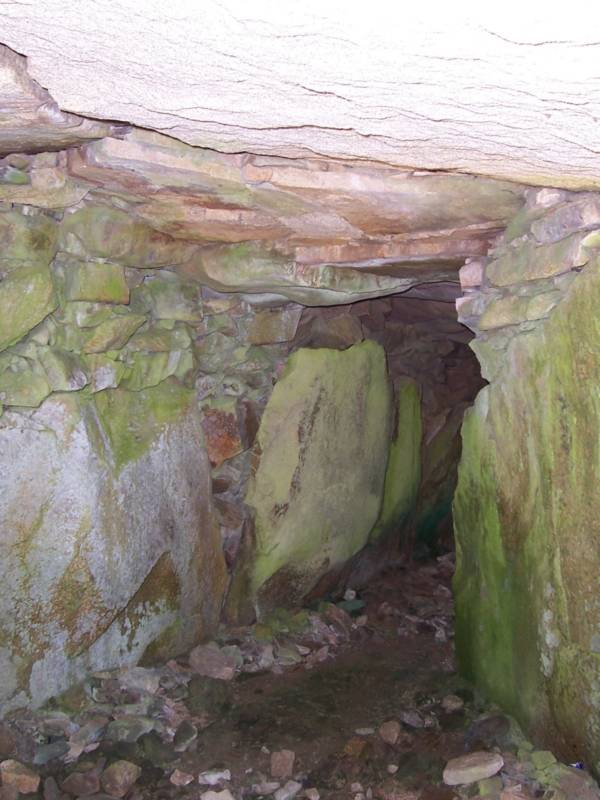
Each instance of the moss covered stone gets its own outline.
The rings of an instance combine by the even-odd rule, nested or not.
[[[303,307],[290,304],[281,308],[262,310],[256,312],[241,320],[240,325],[245,340],[252,344],[266,344],[291,341],[295,336]]]
[[[600,599],[597,589],[600,570],[600,494],[600,328],[597,309],[600,303],[600,270],[594,262],[579,274],[549,318],[525,335],[517,336],[509,343],[502,369],[480,394],[463,427],[463,451],[454,508],[458,563],[455,584],[457,611],[457,647],[462,670],[531,730],[542,732],[600,770],[600,660],[595,649],[600,623]]]
[[[178,324],[170,330],[159,327],[155,324],[153,325],[145,326],[137,331],[129,341],[127,346],[129,351],[156,352],[167,352],[175,350],[183,350],[189,348],[192,342],[189,330],[185,324]]]
[[[11,272],[0,283],[0,351],[19,340],[57,307],[57,301],[50,271],[47,266],[25,266]]]
[[[74,301],[87,301],[118,304],[127,304],[129,300],[129,288],[126,280],[123,266],[117,264],[93,262],[83,262],[73,261],[63,267],[64,275],[64,286],[67,299]]]
[[[40,359],[50,385],[53,391],[76,391],[87,385],[88,379],[82,359],[73,353],[55,348],[41,348]]]
[[[84,258],[101,258],[116,262],[126,266],[144,268],[153,268],[180,263],[190,257],[196,249],[184,240],[178,240],[157,231],[137,220],[129,214],[116,208],[104,206],[88,206],[66,216],[60,227],[60,249],[64,252]]]
[[[126,361],[127,367],[127,373],[122,382],[122,387],[135,391],[157,385],[172,375],[182,379],[194,369],[194,360],[191,350],[175,350],[167,352],[137,352],[129,354]]]
[[[85,336],[82,348],[84,353],[100,353],[112,350],[119,350],[124,346],[133,334],[147,319],[142,315],[129,313],[115,313],[94,328]]]
[[[41,214],[37,215],[25,215],[16,211],[0,212],[0,265],[3,270],[11,270],[20,266],[39,267],[48,267],[56,252],[58,229],[56,222],[52,219]]]
[[[310,269],[275,250],[272,246],[258,243],[241,243],[203,248],[191,259],[177,269],[182,275],[222,292],[268,293],[272,297],[286,298],[297,303],[315,306],[339,305],[364,299],[379,297],[408,288],[421,280],[413,276],[395,276],[371,273],[362,270],[325,264],[311,265]]]
[[[536,241],[516,242],[503,249],[498,258],[490,263],[486,269],[486,277],[494,286],[507,286],[524,281],[538,280],[563,273],[573,268],[585,265],[591,256],[583,244],[586,233],[576,233],[560,241],[540,246]]]
[[[68,301],[61,304],[60,308],[53,315],[58,322],[67,325],[82,328],[90,328],[95,327],[101,323],[107,321],[114,313],[109,305],[102,303],[96,303],[81,301]]]
[[[199,286],[182,283],[176,275],[163,270],[159,277],[152,276],[146,279],[142,285],[134,290],[132,301],[132,307],[136,310],[142,308],[150,312],[155,319],[164,320],[173,320],[194,323],[202,320],[202,306]]]
[[[344,351],[300,349],[291,356],[280,380],[276,385],[262,417],[256,445],[257,465],[245,499],[255,512],[256,550],[250,557],[251,591],[262,607],[291,604],[306,594],[325,573],[338,567],[365,545],[380,512],[389,443],[391,398],[383,349],[373,341],[366,341]]]
[[[373,540],[391,533],[400,533],[414,515],[421,477],[421,451],[422,429],[420,388],[414,380],[406,378],[399,383],[397,390],[395,425],[388,458],[382,507],[378,521],[371,534]]]
[[[193,402],[194,392],[182,386],[175,380],[171,380],[138,392],[119,388],[98,393],[95,397],[99,418],[111,444],[115,465],[119,468],[131,461],[138,459],[157,438],[166,426],[177,419]]]
[[[3,370],[0,365],[0,403],[7,406],[38,407],[52,390],[45,371],[41,365],[36,361],[20,357],[13,357]]]
[[[91,671],[131,665],[150,653],[172,656],[215,634],[227,576],[210,497],[210,472],[193,393],[173,384],[137,393],[111,389],[90,397],[81,393],[55,394],[26,416],[10,410],[0,417],[0,452],[11,469],[0,470],[0,649],[0,713],[25,704],[37,705],[80,681]]]
[[[90,387],[92,392],[101,391],[108,388],[117,388],[127,369],[124,363],[106,354],[89,354],[82,357],[85,365],[86,372],[90,378]]]

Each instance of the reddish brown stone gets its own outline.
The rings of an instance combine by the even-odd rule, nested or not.
[[[271,777],[283,779],[292,777],[295,759],[295,753],[290,750],[282,750],[280,751],[276,751],[271,754]]]
[[[133,763],[125,760],[119,760],[110,765],[102,774],[101,778],[102,788],[109,794],[114,797],[120,798],[124,796],[140,777],[141,771],[140,767]]]
[[[0,765],[0,774],[2,778],[2,787],[9,790],[15,789],[21,794],[29,794],[37,792],[40,782],[40,776],[34,771],[25,765],[15,760],[5,760]]]
[[[213,466],[218,466],[224,461],[242,452],[244,448],[241,438],[237,415],[234,410],[204,407],[202,425],[205,436],[207,450],[210,461]]]
[[[85,772],[73,772],[62,782],[61,787],[64,792],[78,797],[92,795],[100,791],[100,783],[99,776],[96,770],[89,770]]]
[[[357,758],[361,756],[367,744],[367,742],[364,738],[354,737],[348,741],[344,747],[344,753],[349,756],[353,758]]]

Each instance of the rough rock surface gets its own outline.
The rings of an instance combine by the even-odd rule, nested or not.
[[[341,352],[323,349],[300,349],[291,357],[265,408],[257,438],[256,468],[245,500],[255,511],[256,549],[250,569],[250,593],[266,605],[307,594],[324,574],[339,567],[364,546],[377,519],[382,499],[388,447],[391,400],[383,348],[373,342],[363,342]]]
[[[508,285],[501,293],[486,281],[466,299],[481,304],[480,312],[464,319],[479,333],[473,343],[490,383],[479,395],[463,426],[463,452],[454,507],[457,544],[457,645],[462,668],[498,702],[515,713],[530,730],[544,731],[549,742],[561,741],[564,751],[595,765],[599,764],[597,696],[600,607],[597,593],[599,520],[598,493],[600,410],[596,388],[600,379],[600,343],[597,313],[600,291],[600,269],[595,234],[585,233],[587,244],[576,264],[569,258],[570,248],[562,248],[563,260],[555,260],[551,274],[542,276],[529,255],[519,283]],[[579,209],[584,198],[563,198],[548,209],[536,197],[524,216],[517,220],[484,267],[502,275],[502,264],[512,277],[512,264],[544,230],[559,228],[564,239],[573,237],[573,219],[580,228],[582,217],[571,208],[572,200]],[[527,300],[529,310],[537,298],[552,294],[552,301],[539,315],[518,309],[497,328],[480,330],[480,322],[504,296]],[[549,263],[541,251],[540,260]]]
[[[479,381],[469,368],[468,333],[450,316],[452,304],[426,299],[441,290],[420,288],[412,300],[383,298],[329,308],[305,309],[282,298],[250,303],[242,295],[212,291],[181,269],[204,246],[161,232],[114,206],[85,201],[64,211],[52,209],[48,190],[44,207],[21,206],[0,210],[0,233],[4,247],[0,256],[0,400],[5,411],[0,421],[7,467],[2,472],[3,567],[12,590],[5,594],[3,703],[37,702],[92,669],[151,657],[212,634],[226,582],[221,552],[231,572],[247,560],[245,548],[252,544],[253,520],[244,502],[260,418],[291,351],[306,344],[315,358],[352,359],[352,352],[336,352],[366,339],[363,351],[383,346],[401,399],[408,374],[416,381],[400,413],[411,433],[396,452],[402,485],[388,487],[384,531],[402,543],[417,480],[418,420],[421,397],[424,435],[445,430],[450,407],[474,395]],[[360,549],[380,508],[377,492],[360,537],[337,560]],[[322,423],[341,441],[351,422],[334,415]],[[342,473],[346,466],[345,451],[331,452],[331,471]],[[26,181],[41,167],[37,157],[22,164]],[[306,516],[315,510],[309,495],[302,495],[299,511]],[[306,584],[314,583],[328,568],[319,562]],[[387,441],[373,475],[386,468]],[[329,530],[315,531],[317,553]],[[521,204],[521,192],[510,193],[508,207]],[[201,552],[198,576],[188,561]],[[65,533],[59,544],[51,531],[62,526]],[[384,413],[377,423],[385,431],[390,420]],[[178,608],[188,622],[174,625]],[[419,506],[431,503],[419,490]],[[455,443],[456,427],[447,436]],[[226,258],[219,268],[227,275]]]
[[[200,9],[181,2],[166,6],[158,0],[132,6],[113,1],[100,8],[91,0],[73,3],[40,0],[34,4],[11,3],[2,7],[2,41],[28,57],[31,74],[41,85],[47,87],[62,109],[97,118],[116,119],[164,132],[192,144],[234,152],[254,152],[296,157],[316,154],[427,169],[459,170],[549,185],[595,186],[600,179],[595,151],[599,96],[593,81],[599,48],[586,18],[567,9],[554,15],[479,8],[466,19],[451,11],[416,16],[387,4],[347,6],[342,15],[335,4],[312,1],[290,8],[261,2],[250,8],[240,0],[207,3]]]
[[[27,59],[0,43],[0,154],[60,150],[94,139],[118,133],[119,128],[114,125],[86,119],[61,111],[48,92],[35,82],[27,73]],[[60,181],[55,181],[54,189],[62,189]]]
[[[397,383],[395,404],[396,410],[388,456],[383,495],[379,518],[371,533],[372,540],[402,529],[415,511],[420,485],[421,475],[422,426],[420,388],[414,380],[404,378]]]
[[[223,559],[211,509],[208,466],[191,392],[166,383],[156,389],[133,394],[128,404],[125,390],[106,390],[102,405],[67,394],[57,395],[27,416],[8,411],[0,419],[0,442],[4,466],[0,472],[0,503],[2,606],[2,677],[0,696],[4,708],[24,702],[39,704],[91,670],[134,663],[141,657],[178,651],[212,632],[217,624],[224,587]],[[124,425],[136,425],[129,451],[125,440],[112,440],[121,413]],[[110,393],[120,393],[111,404]]]
[[[1,700],[4,708],[39,702],[91,670],[153,658],[212,636],[230,574],[235,574],[230,599],[277,596],[292,569],[299,594],[342,578],[341,568],[351,555],[353,570],[380,565],[390,542],[400,551],[427,529],[431,547],[449,513],[460,414],[480,383],[465,345],[470,335],[453,317],[459,270],[468,258],[480,260],[524,202],[524,186],[461,174],[417,172],[370,161],[323,160],[308,152],[298,159],[195,148],[169,136],[86,121],[60,110],[27,71],[24,58],[4,47],[1,56],[0,119],[0,195],[0,437],[2,441],[1,560],[5,585],[0,630]],[[264,410],[289,388],[290,373],[302,359],[325,368],[318,385],[337,383],[332,395],[301,428],[300,464],[289,472],[271,534],[262,510],[247,504],[271,455],[256,438]],[[138,718],[111,722],[115,739],[129,744],[148,732]],[[398,423],[381,513],[389,427],[394,413]],[[595,215],[586,206],[571,215],[569,225],[593,227]],[[552,253],[559,219],[535,229]],[[273,551],[264,541],[295,515],[295,522]],[[355,470],[351,491],[339,489],[348,464],[372,466]],[[377,369],[354,370],[357,354],[368,354]],[[56,42],[70,9],[61,6],[55,25]],[[393,410],[388,391],[388,372],[399,405]],[[18,18],[9,7],[0,11],[3,21]],[[311,436],[313,423],[319,430],[320,447]],[[430,467],[442,463],[450,478]]]
[[[444,783],[451,786],[474,783],[491,777],[497,774],[504,765],[504,758],[498,753],[493,753],[482,751],[478,751],[450,760],[446,766],[443,775]]]

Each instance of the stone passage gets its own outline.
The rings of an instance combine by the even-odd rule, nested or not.
[[[498,737],[455,739],[441,699],[412,698],[402,719],[378,719],[384,744],[401,748],[403,730],[418,718],[450,760],[445,784],[418,798],[449,798],[478,777],[480,795],[503,800],[553,791],[558,800],[574,785],[594,798],[596,787],[556,763],[547,749],[600,775],[600,603],[598,599],[600,436],[600,204],[593,81],[594,43],[570,29],[555,36],[471,26],[443,46],[440,32],[410,38],[410,53],[349,14],[314,18],[306,3],[281,19],[257,20],[252,9],[231,13],[231,0],[209,5],[222,25],[190,8],[184,37],[177,9],[152,2],[144,15],[116,3],[99,19],[96,4],[82,0],[57,18],[51,2],[1,7],[2,30],[16,50],[0,43],[0,707],[27,744],[6,753],[0,727],[0,800],[39,790],[28,765],[36,736],[54,759],[75,760],[122,736],[140,759],[160,763],[163,745],[183,754],[203,729],[203,711],[179,709],[193,674],[223,682],[243,670],[323,669],[340,640],[357,648],[430,635],[405,670],[431,656],[441,672],[452,670],[452,602],[445,582],[426,578],[449,568],[456,536],[456,652],[462,676],[517,719],[501,722]],[[143,767],[111,749],[108,765],[101,750],[89,771],[72,769],[59,788],[70,796],[128,796]],[[34,708],[81,691],[111,717],[87,740],[89,720],[27,723]],[[293,783],[250,793],[288,800],[309,787],[280,747],[275,776]],[[367,592],[391,586],[392,575],[416,595],[396,606]],[[378,782],[379,800],[410,795],[413,787]],[[450,693],[476,724],[487,705]],[[222,698],[222,687],[203,683],[188,691]],[[495,63],[500,103],[486,104]],[[343,753],[357,759],[370,751],[360,738]],[[374,800],[368,789],[344,785],[355,800]],[[311,619],[308,643],[292,638]],[[567,89],[560,56],[572,56]]]
[[[384,298],[311,310],[286,300],[258,296],[258,304],[236,294],[217,292],[172,267],[201,247],[156,232],[114,207],[87,206],[58,213],[18,206],[0,212],[0,227],[4,240],[0,324],[1,471],[2,579],[9,590],[2,594],[2,702],[5,709],[42,701],[94,670],[174,655],[215,633],[223,612],[229,621],[247,619],[276,604],[290,605],[335,585],[356,555],[366,576],[376,570],[386,549],[398,558],[417,547],[430,548],[448,531],[461,413],[481,383],[466,344],[470,336],[452,317],[452,305],[443,300]]]

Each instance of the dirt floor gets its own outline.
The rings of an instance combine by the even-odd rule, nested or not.
[[[182,798],[212,800],[271,797],[275,800],[338,798],[396,800],[440,800],[484,796],[491,800],[522,800],[526,798],[598,800],[600,793],[584,769],[559,764],[551,753],[533,748],[514,721],[479,697],[455,672],[451,591],[452,557],[448,556],[410,570],[389,570],[358,596],[351,589],[345,597],[294,613],[281,611],[254,627],[224,632],[216,642],[162,666],[100,673],[39,711],[17,711],[0,724],[1,800],[14,800],[19,791],[47,799],[123,797],[139,800]],[[470,763],[450,761],[473,753]]]

